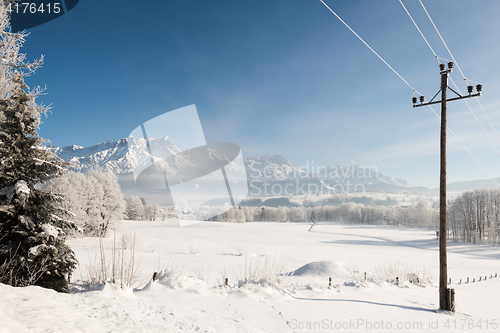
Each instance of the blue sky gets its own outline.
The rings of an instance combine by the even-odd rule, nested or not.
[[[345,165],[359,164],[377,167],[384,174],[405,179],[414,185],[437,187],[439,176],[439,120],[429,108],[411,108],[412,90],[402,81],[364,45],[318,0],[191,1],[152,0],[147,2],[82,0],[73,10],[58,19],[32,29],[23,50],[31,60],[43,53],[46,57],[44,67],[26,81],[30,86],[47,85],[47,95],[41,99],[54,108],[41,127],[40,134],[59,147],[74,144],[85,146],[125,137],[140,124],[165,112],[196,103],[207,141],[225,141],[238,143],[246,157],[278,153],[300,166],[313,163],[317,166],[338,164]],[[499,65],[500,1],[423,1],[467,78],[482,83],[484,87],[481,102],[496,129],[500,131],[500,94]],[[331,1],[326,3],[338,14],[414,87],[429,99],[440,89],[438,63],[397,0]],[[493,177],[500,177],[499,155],[463,101],[448,104],[448,124]],[[489,177],[449,133],[448,181],[458,181]],[[450,57],[417,0],[404,0],[405,4],[438,55],[446,59]],[[500,143],[475,100],[469,99],[470,105],[500,150]],[[463,93],[467,88],[459,73],[457,69],[451,75]]]

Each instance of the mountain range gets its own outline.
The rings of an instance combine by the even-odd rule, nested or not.
[[[307,192],[318,193],[341,193],[355,191],[377,191],[394,192],[398,191],[419,192],[429,192],[429,188],[413,186],[403,179],[394,179],[381,173],[375,168],[358,165],[345,166],[337,165],[320,167],[315,165],[297,166],[287,159],[278,154],[244,158],[250,196],[282,196],[299,195]],[[90,168],[98,168],[112,171],[118,175],[119,181],[125,196],[134,195],[147,196],[150,191],[138,187],[135,183],[132,172],[134,163],[144,155],[145,139],[136,139],[129,137],[118,140],[101,143],[88,147],[83,147],[75,145],[63,147],[49,146],[45,147],[64,160],[71,163],[71,168],[76,171],[84,171]],[[154,139],[149,137],[149,144],[154,150],[167,152],[167,155],[176,155],[175,163],[179,165],[187,165],[193,161],[183,160],[184,156],[173,142],[167,137]],[[475,182],[462,182],[448,185],[450,190],[459,191],[462,186],[473,190]]]

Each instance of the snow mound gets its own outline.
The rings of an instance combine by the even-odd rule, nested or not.
[[[264,279],[259,280],[242,280],[238,281],[237,285],[231,287],[227,290],[224,288],[221,289],[220,294],[226,293],[231,296],[241,298],[248,297],[261,300],[264,299],[279,298],[286,294],[279,286],[269,281]]]
[[[135,297],[133,289],[130,287],[125,285],[121,286],[119,281],[117,281],[114,284],[110,278],[104,283],[96,283],[92,288],[92,292],[96,293],[99,297],[109,299],[123,298],[124,299],[131,298]]]
[[[159,273],[158,278],[158,282],[163,285],[169,288],[174,289],[182,289],[187,287],[188,285],[186,279],[181,272],[174,270],[166,270],[164,271]]]
[[[298,276],[326,276],[334,278],[341,278],[345,275],[346,271],[343,264],[335,261],[324,260],[322,261],[312,262],[305,265],[292,272],[289,273],[289,275]]]
[[[174,290],[181,290],[183,289],[189,291],[197,290],[202,287],[206,287],[206,283],[200,279],[190,276],[185,276],[181,271],[175,270],[163,270],[165,271],[159,272],[157,281],[151,281],[143,288],[140,290],[153,290],[158,289],[158,285]]]

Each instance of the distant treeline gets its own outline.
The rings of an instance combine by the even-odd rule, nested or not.
[[[438,228],[439,224],[439,205],[426,201],[422,201],[415,205],[405,207],[395,206],[397,202],[389,197],[385,200],[376,200],[365,196],[360,198],[354,197],[336,196],[323,201],[324,205],[314,207],[312,200],[305,200],[302,206],[286,207],[291,204],[288,198],[272,198],[264,201],[258,198],[246,201],[255,206],[244,206],[236,207],[214,218],[215,221],[235,222],[256,221],[305,222],[310,221],[314,211],[315,221],[391,225]],[[500,244],[500,189],[482,189],[465,192],[448,205],[448,237],[453,241]],[[284,204],[280,207],[271,207],[263,205],[269,203],[275,205]]]
[[[342,204],[337,206],[297,207],[244,207],[242,206],[236,207],[212,219],[213,221],[230,222],[274,221],[279,222],[305,222],[310,221],[314,211],[316,221],[372,224],[395,225],[417,227],[437,227],[438,223],[438,210],[427,201],[421,201],[416,205],[405,207],[367,206],[351,202]]]
[[[341,195],[337,195],[327,199],[323,200],[323,205],[328,205],[335,206],[340,205],[344,203],[353,202],[353,203],[362,204],[366,206],[394,206],[398,204],[397,200],[388,197],[384,200],[371,198],[366,196],[360,197],[350,197]]]
[[[262,198],[255,198],[247,199],[240,203],[240,206],[249,207],[263,207],[261,206],[270,207],[279,207],[283,206],[292,207],[297,207],[301,206],[297,204],[290,201],[291,200],[287,197],[274,197],[263,200]]]
[[[323,206],[338,206],[350,202],[364,205],[365,206],[393,206],[398,204],[397,200],[388,197],[385,199],[375,199],[367,196],[359,197],[351,197],[344,195],[335,195],[332,197],[324,200],[321,204]],[[265,198],[256,197],[256,198],[247,199],[240,203],[240,206],[245,207],[300,207],[301,205],[290,201],[289,197],[273,197],[265,199]],[[303,200],[302,206],[306,207],[313,207],[314,205],[313,201],[309,199]]]

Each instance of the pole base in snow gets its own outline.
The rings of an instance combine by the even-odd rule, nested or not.
[[[455,291],[455,290],[450,288],[448,288],[447,291],[447,307],[448,308],[444,309],[450,311],[454,313],[456,312]]]

